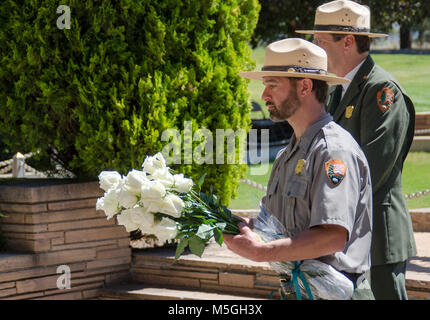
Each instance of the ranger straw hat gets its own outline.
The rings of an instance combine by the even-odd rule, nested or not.
[[[239,73],[240,76],[251,79],[260,80],[267,76],[308,78],[325,81],[330,85],[349,83],[347,79],[328,74],[327,69],[327,54],[323,49],[306,40],[298,38],[290,38],[271,43],[266,49],[264,59],[264,64],[261,71],[257,71],[243,72]]]
[[[368,7],[352,1],[344,0],[337,0],[319,6],[316,11],[313,30],[296,30],[297,33],[311,34],[318,33],[350,34],[367,36],[372,38],[377,37],[384,37],[388,36],[387,34],[375,33],[370,32],[370,11]]]

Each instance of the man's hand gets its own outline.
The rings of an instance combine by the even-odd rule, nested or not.
[[[229,250],[230,250],[241,256],[254,261],[261,261],[261,254],[264,249],[264,244],[260,241],[258,236],[250,229],[249,225],[242,222],[238,224],[240,229],[240,234],[236,235],[232,235],[226,234],[223,235],[224,241]]]
[[[251,229],[253,229],[253,219],[251,218],[244,217],[238,216],[233,214],[232,216],[237,219],[241,221],[247,226]]]

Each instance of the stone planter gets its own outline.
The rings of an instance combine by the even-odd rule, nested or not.
[[[0,253],[0,297],[16,299],[38,298],[47,299],[80,299],[96,297],[98,289],[109,283],[128,279],[131,260],[130,236],[122,226],[117,226],[114,219],[107,220],[104,213],[95,209],[96,201],[103,193],[97,182],[77,182],[69,180],[29,179],[6,180],[0,187],[0,210],[6,217],[0,219],[0,226],[8,244],[6,253]],[[62,265],[70,266],[71,274],[71,288],[59,289],[57,283],[57,268]]]

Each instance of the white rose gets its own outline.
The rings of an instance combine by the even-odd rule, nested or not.
[[[147,173],[152,174],[156,169],[165,168],[166,166],[166,162],[162,154],[160,152],[151,157],[147,156],[142,165],[143,168]]]
[[[119,205],[125,208],[133,208],[136,204],[138,200],[137,196],[130,192],[124,188],[121,188],[118,194],[118,199]]]
[[[155,224],[152,230],[153,234],[162,242],[173,239],[176,237],[177,233],[177,229],[176,222],[166,217],[163,217],[161,221]]]
[[[98,210],[102,210],[104,211],[106,215],[108,220],[113,217],[113,216],[119,212],[119,208],[118,207],[119,203],[118,199],[120,189],[111,188],[104,195],[104,196],[98,199],[96,205],[96,209]]]
[[[140,207],[135,207],[137,208],[130,209],[130,218],[134,223],[138,225],[141,230],[150,230],[153,228],[154,222],[154,215],[150,213],[147,213],[144,208]]]
[[[142,184],[149,180],[148,179],[145,172],[132,169],[134,170],[130,171],[124,179],[124,188],[128,191],[136,195],[139,195],[141,191]]]
[[[121,212],[121,214],[117,215],[117,220],[118,224],[123,226],[125,227],[127,232],[131,232],[136,230],[139,229],[139,224],[135,223],[132,218],[132,210],[134,209],[126,209]]]
[[[165,167],[164,168],[160,168],[155,170],[151,175],[150,177],[155,180],[160,182],[161,183],[166,187],[164,188],[170,188],[173,186],[174,182],[174,176],[169,172],[169,168]]]
[[[104,191],[108,191],[109,189],[114,188],[118,185],[121,180],[121,176],[118,172],[114,171],[104,171],[99,174],[98,179],[99,177],[100,188],[104,190]]]
[[[173,176],[174,180],[173,190],[175,190],[181,193],[188,193],[191,189],[193,185],[193,181],[191,179],[185,178],[183,174],[176,174]]]
[[[141,200],[145,205],[145,201],[158,200],[164,197],[166,193],[166,190],[163,184],[157,181],[146,181],[143,185],[142,183],[141,192]]]
[[[181,198],[176,195],[170,193],[168,194],[167,194],[163,200],[163,205],[160,209],[160,212],[163,213],[170,215],[177,218],[180,217],[182,211],[185,205]]]
[[[143,207],[146,213],[155,213],[162,212],[159,210],[161,210],[164,204],[164,202],[161,198],[159,199],[146,200],[143,204]]]

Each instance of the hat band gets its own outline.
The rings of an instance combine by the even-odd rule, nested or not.
[[[370,32],[370,28],[360,28],[351,26],[331,25],[314,25],[314,31],[334,31],[345,32],[364,33],[368,33]]]
[[[273,71],[290,72],[303,73],[318,74],[322,74],[326,75],[328,74],[326,70],[322,69],[309,68],[300,66],[292,65],[287,65],[283,66],[266,66],[262,67],[262,71]]]

